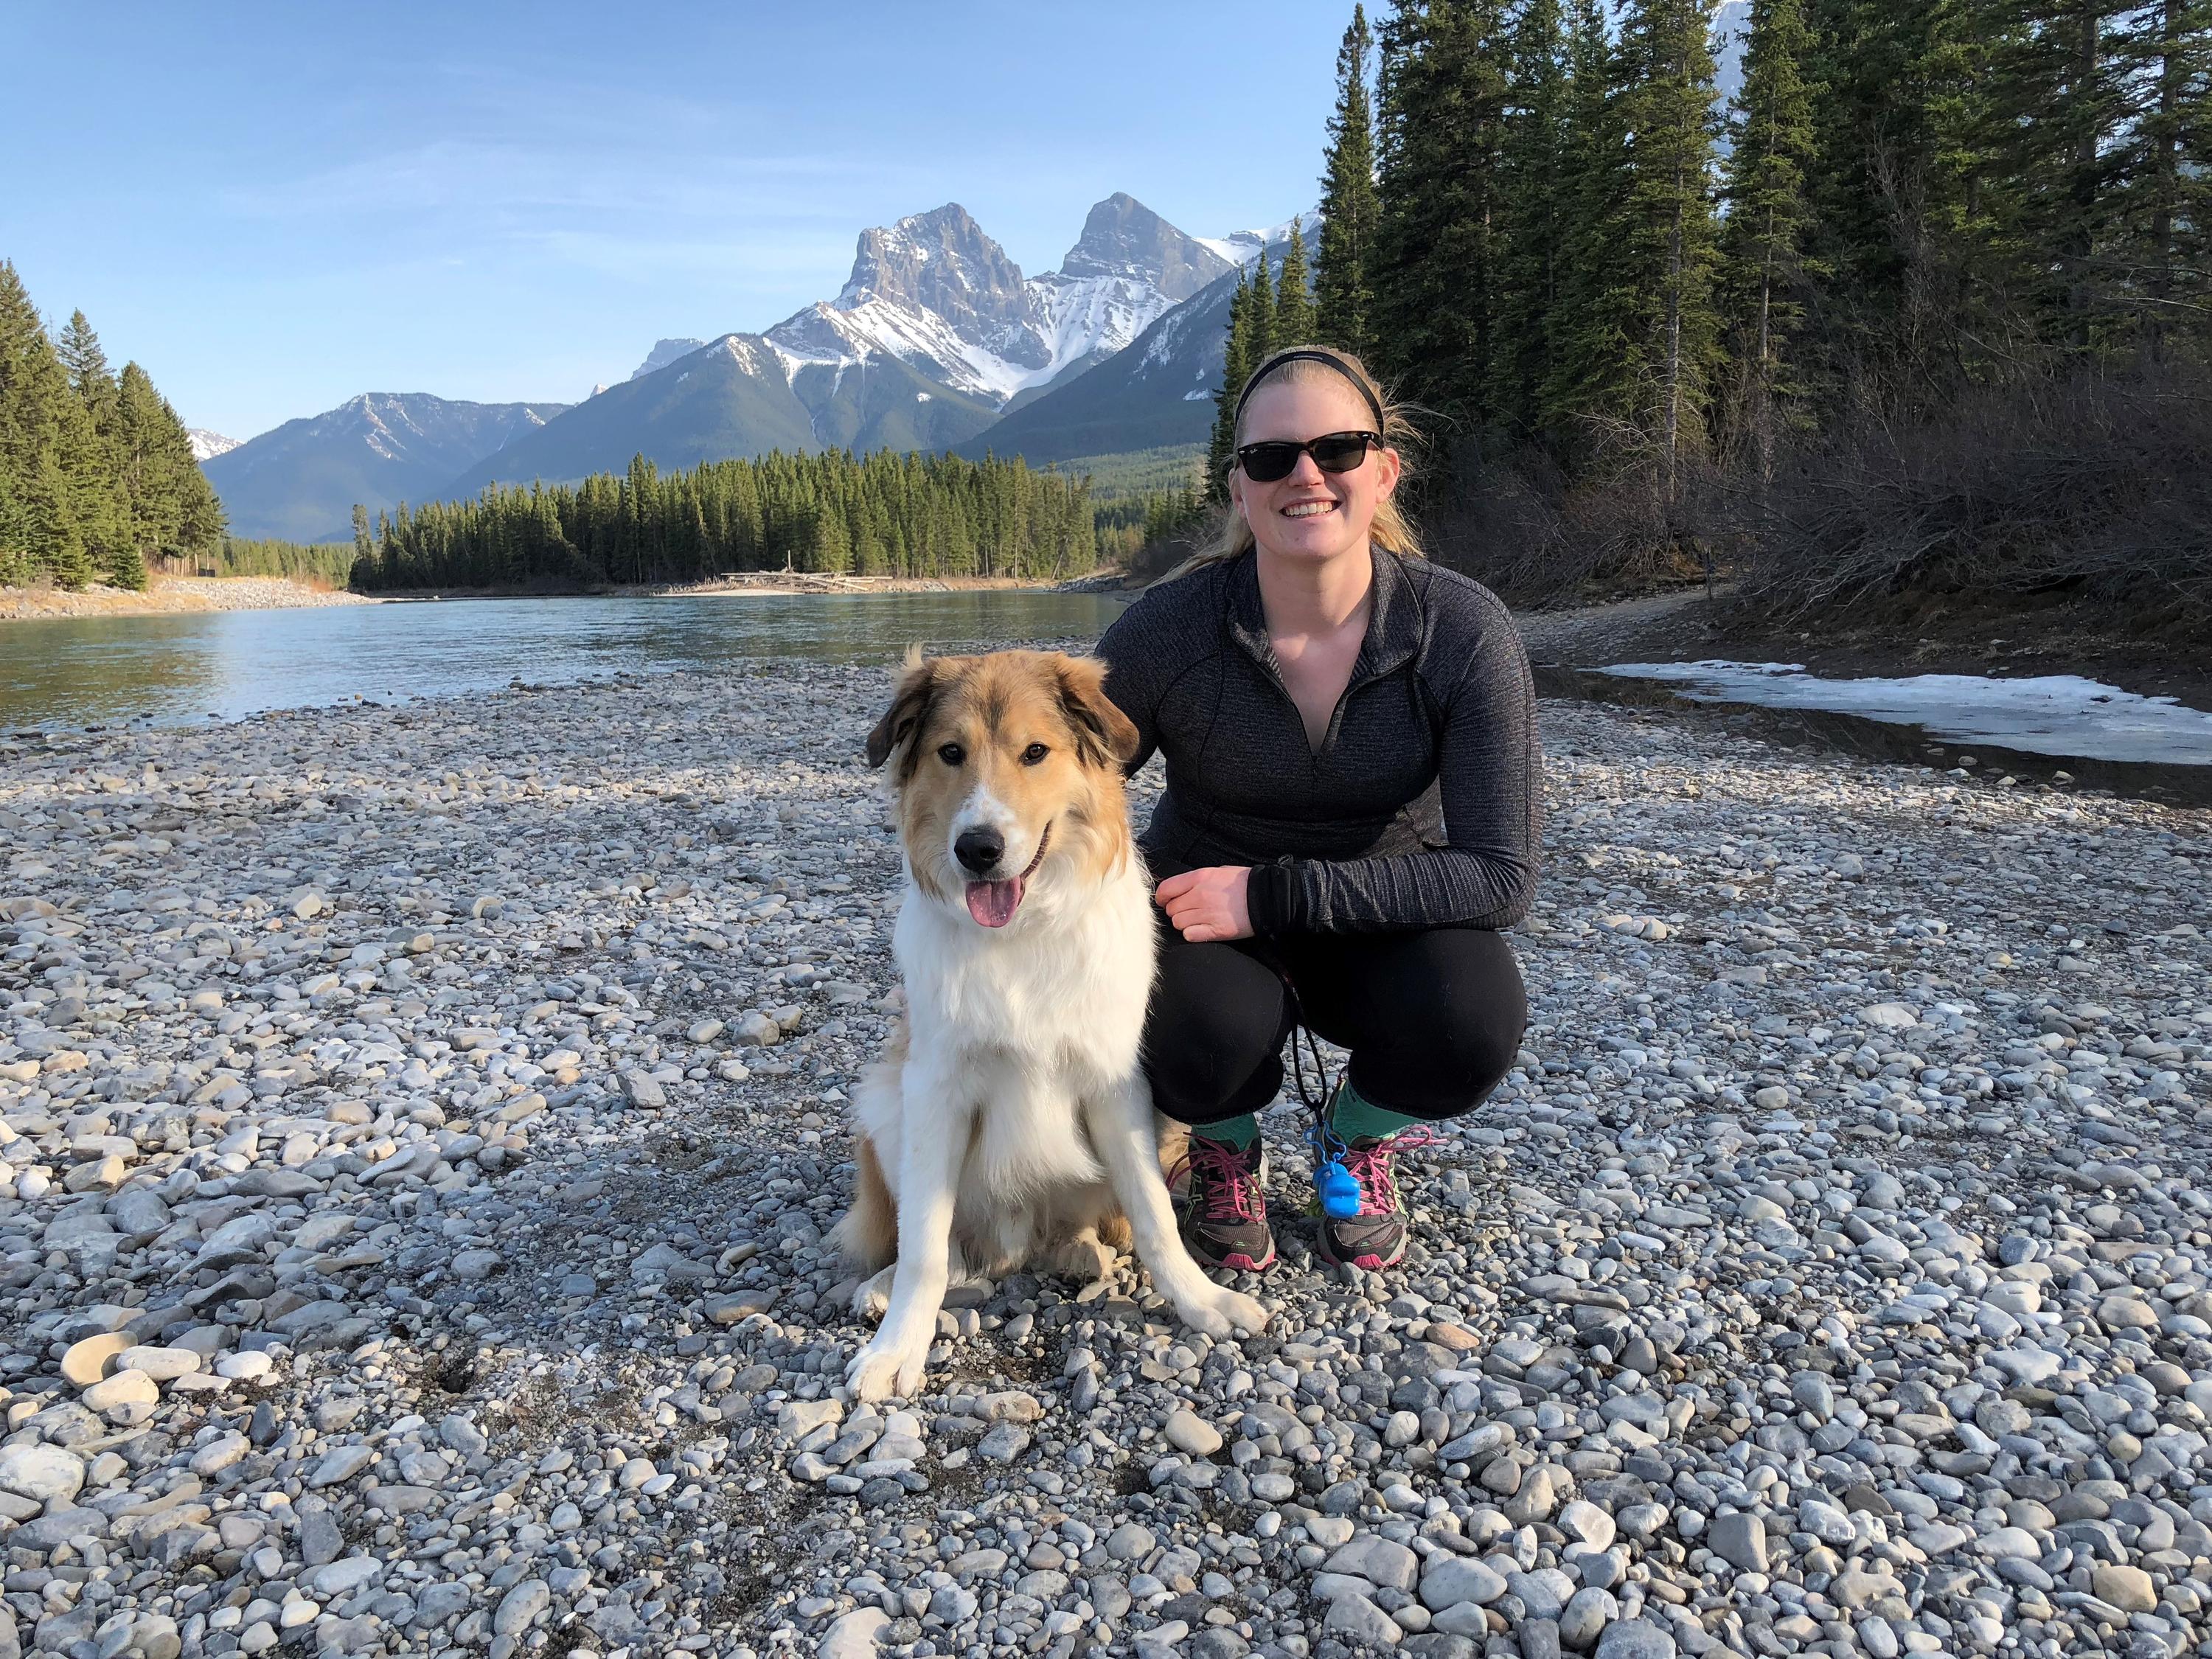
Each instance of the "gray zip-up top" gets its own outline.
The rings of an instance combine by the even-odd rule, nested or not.
[[[1371,617],[1350,680],[1317,751],[1279,675],[1265,624],[1254,553],[1212,565],[1150,590],[1108,629],[1097,648],[1109,667],[1106,690],[1141,734],[1133,773],[1158,749],[1166,762],[1165,791],[1140,841],[1156,878],[1209,865],[1255,866],[1248,901],[1256,933],[1399,930],[1445,925],[1504,929],[1528,914],[1537,875],[1542,772],[1526,651],[1504,605],[1484,586],[1451,570],[1376,549]]]

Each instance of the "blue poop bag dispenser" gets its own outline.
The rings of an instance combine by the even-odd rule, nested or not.
[[[1360,1187],[1341,1160],[1346,1145],[1322,1121],[1317,1121],[1309,1135],[1320,1160],[1314,1174],[1322,1215],[1332,1220],[1353,1219],[1361,1212]]]

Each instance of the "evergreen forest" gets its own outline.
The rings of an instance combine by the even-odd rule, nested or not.
[[[224,518],[215,494],[198,465],[183,422],[135,361],[114,372],[82,311],[75,312],[58,338],[51,337],[11,263],[0,259],[0,585],[45,581],[72,590],[95,580],[125,589],[143,589],[152,561],[213,558],[223,544]]]
[[[1085,483],[1000,459],[836,451],[720,461],[664,475],[640,456],[624,476],[595,475],[578,485],[493,488],[471,501],[398,507],[372,523],[357,506],[351,586],[364,591],[444,587],[568,590],[611,584],[685,582],[752,569],[922,577],[975,576],[1060,579],[1089,572],[1097,562],[1094,514]]]
[[[1721,100],[1705,1],[1458,0],[1401,0],[1372,26],[1357,6],[1339,52],[1310,295],[1301,234],[1272,276],[1264,261],[1237,297],[1206,488],[1218,502],[1229,457],[1228,410],[1245,374],[1272,349],[1310,338],[1360,353],[1429,433],[1417,498],[1434,551],[1524,599],[1604,580],[1733,569],[1778,606],[1806,611],[1904,590],[2104,593],[2158,621],[2212,611],[2212,0],[1751,0],[1738,94]]]

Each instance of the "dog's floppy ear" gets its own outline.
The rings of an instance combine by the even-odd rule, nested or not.
[[[927,716],[938,684],[938,663],[923,658],[918,647],[908,647],[890,705],[867,739],[865,755],[871,768],[880,767],[896,750],[911,745]]]
[[[1136,757],[1142,741],[1137,728],[1109,697],[1104,690],[1106,665],[1096,659],[1062,656],[1056,664],[1063,708],[1088,761],[1121,769]]]

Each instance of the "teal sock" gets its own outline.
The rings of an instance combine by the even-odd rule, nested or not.
[[[1217,1122],[1193,1127],[1191,1133],[1216,1144],[1228,1146],[1240,1152],[1246,1151],[1260,1138],[1261,1129],[1255,1115],[1249,1113]]]
[[[1346,1142],[1363,1138],[1384,1139],[1423,1120],[1382,1108],[1365,1099],[1354,1088],[1348,1076],[1341,1079],[1331,1105],[1329,1121],[1332,1131]]]

